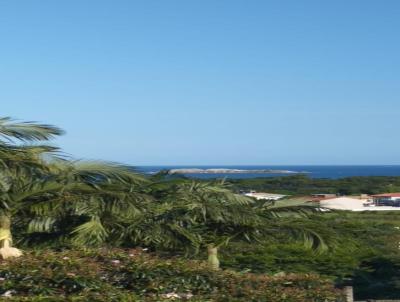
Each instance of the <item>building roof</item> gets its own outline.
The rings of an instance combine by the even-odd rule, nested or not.
[[[248,193],[244,193],[244,195],[251,197],[253,197],[257,199],[265,199],[276,200],[281,199],[287,196],[288,195],[276,194],[271,193],[255,192],[252,192]]]
[[[280,194],[268,193],[264,193],[260,192],[254,193],[256,192],[252,193],[254,192],[250,193],[246,193],[250,195],[250,194],[254,196],[287,196],[285,195]]]
[[[400,193],[385,193],[383,194],[370,195],[373,197],[400,197]]]

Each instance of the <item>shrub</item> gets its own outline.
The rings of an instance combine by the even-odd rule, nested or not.
[[[35,251],[29,252],[22,258],[0,263],[0,294],[9,293],[13,296],[8,301],[163,301],[177,300],[204,301],[267,301],[271,302],[282,301],[292,302],[315,301],[341,301],[340,291],[334,289],[331,282],[314,275],[306,274],[275,277],[263,275],[240,273],[229,271],[210,271],[204,263],[197,261],[188,261],[177,259],[162,259],[149,255],[138,250],[119,250],[84,251]]]

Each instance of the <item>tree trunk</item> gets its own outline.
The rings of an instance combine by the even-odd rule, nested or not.
[[[346,298],[346,302],[354,302],[353,289],[353,287],[351,286],[345,286],[344,289],[345,296]]]
[[[22,251],[18,249],[11,247],[12,242],[11,229],[11,221],[10,216],[3,214],[1,215],[0,216],[0,256],[2,259],[6,259],[14,257],[18,257],[22,255]]]
[[[215,270],[219,270],[220,268],[220,263],[218,257],[218,248],[213,245],[209,245],[207,248],[208,252],[208,263],[211,269]]]

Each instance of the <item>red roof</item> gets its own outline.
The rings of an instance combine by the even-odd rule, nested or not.
[[[382,194],[372,195],[372,197],[400,197],[400,193],[384,193],[386,194]]]

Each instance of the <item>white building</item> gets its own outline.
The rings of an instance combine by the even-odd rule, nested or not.
[[[248,193],[244,193],[244,195],[255,198],[255,199],[260,200],[273,200],[275,201],[283,198],[287,196],[287,195],[276,194],[266,193],[258,192],[260,193],[254,192],[250,192]]]
[[[383,194],[373,195],[372,194],[373,202],[376,206],[387,206],[400,207],[400,193],[387,193]]]

